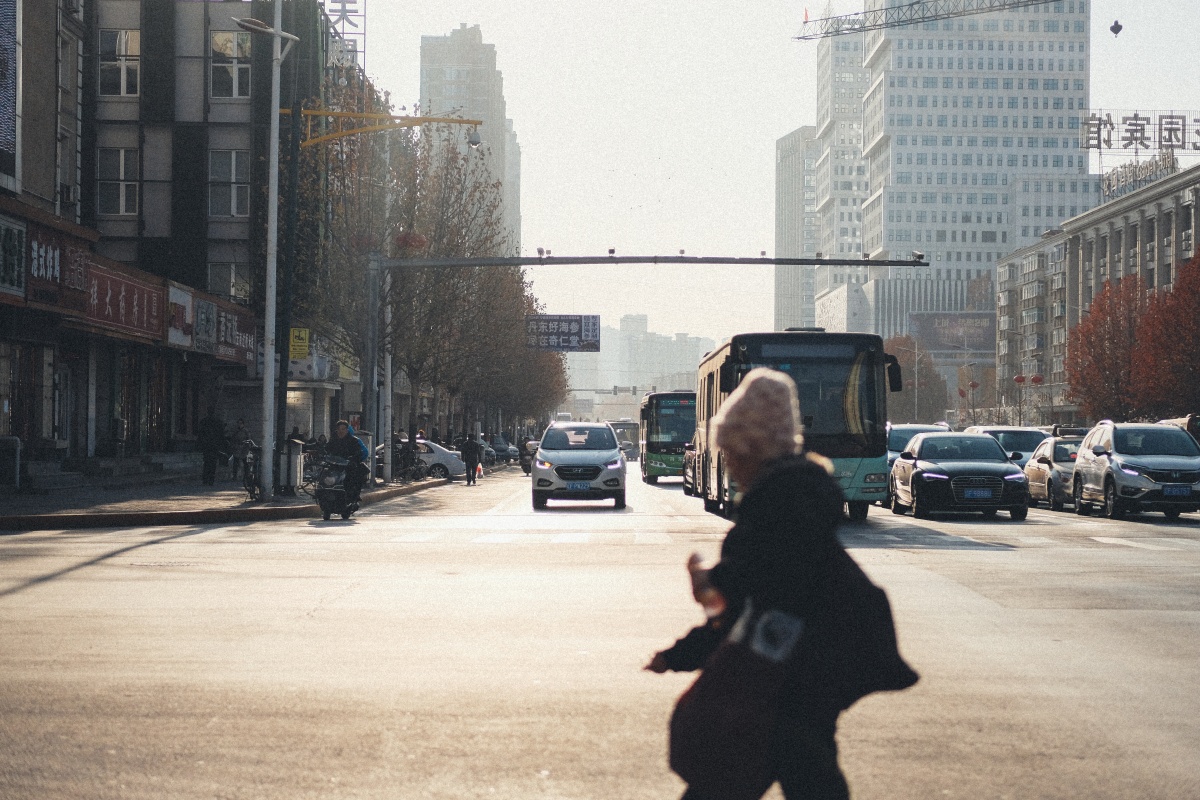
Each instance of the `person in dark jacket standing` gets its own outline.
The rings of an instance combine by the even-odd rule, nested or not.
[[[214,485],[217,466],[227,446],[224,423],[216,415],[211,406],[207,411],[205,417],[200,420],[197,430],[197,446],[203,455],[203,462],[202,481],[204,485]]]
[[[480,462],[482,448],[478,441],[472,438],[467,438],[462,443],[460,452],[466,468],[466,486],[475,485],[477,469]]]
[[[711,618],[668,649],[655,654],[645,669],[656,672],[702,669],[750,600],[754,609],[777,609],[804,620],[804,633],[788,665],[787,676],[777,699],[770,757],[771,773],[789,800],[847,800],[850,793],[837,761],[836,728],[839,713],[870,690],[905,688],[917,677],[899,657],[888,609],[886,621],[865,613],[862,619],[846,620],[847,611],[871,605],[854,599],[881,596],[838,542],[835,532],[842,515],[843,497],[827,458],[804,452],[796,385],[785,373],[759,368],[749,373],[713,419],[714,436],[725,466],[742,495],[735,524],[722,544],[720,562],[705,570],[696,555],[688,562],[694,596]],[[720,797],[710,788],[707,795],[690,786],[684,800]],[[865,638],[847,631],[868,629]]]

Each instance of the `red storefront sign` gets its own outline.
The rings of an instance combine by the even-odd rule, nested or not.
[[[92,261],[88,273],[89,296],[86,318],[89,322],[104,328],[161,341],[164,336],[164,318],[165,302],[163,286],[151,282],[150,276],[142,279]]]
[[[195,293],[193,297],[194,310],[193,337],[193,348],[200,352],[211,353],[218,359],[242,365],[253,371],[256,365],[257,349],[257,321],[252,313],[235,304]]]
[[[26,263],[27,302],[31,305],[76,316],[85,316],[89,307],[88,275],[91,259],[90,252],[79,239],[31,223],[27,228],[28,248]]]

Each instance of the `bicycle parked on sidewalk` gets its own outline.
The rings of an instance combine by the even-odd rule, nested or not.
[[[250,500],[255,501],[262,498],[262,493],[260,477],[260,465],[262,453],[261,447],[248,439],[243,443],[242,450],[244,454],[241,458],[243,487],[247,491]]]

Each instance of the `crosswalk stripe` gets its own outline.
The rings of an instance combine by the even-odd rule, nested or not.
[[[418,543],[438,541],[443,535],[439,532],[430,532],[415,532],[392,538],[391,541],[395,542]]]
[[[1022,544],[1037,545],[1054,544],[1054,540],[1047,537],[1031,536],[1018,536],[1014,538]]]
[[[590,533],[580,531],[576,532],[563,533],[555,535],[550,538],[550,542],[558,544],[567,543],[586,543],[590,541]]]
[[[634,537],[634,544],[671,544],[674,540],[670,535],[662,532],[635,532]]]
[[[1170,551],[1175,550],[1178,548],[1149,544],[1141,540],[1124,539],[1112,537],[1089,537],[1100,543],[1120,545],[1150,550],[1163,551]]]
[[[1200,548],[1200,540],[1168,538],[1152,538],[1147,540],[1172,545],[1182,545],[1186,548]]]

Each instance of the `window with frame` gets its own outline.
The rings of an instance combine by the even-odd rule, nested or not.
[[[250,32],[230,31],[212,31],[210,45],[210,93],[213,98],[245,98],[250,96],[251,36]]]
[[[25,252],[25,227],[0,217],[0,292],[24,296],[25,272],[24,256]]]
[[[98,74],[99,94],[103,96],[138,96],[140,89],[140,30],[101,30],[99,34],[99,61]]]
[[[129,148],[99,148],[97,163],[98,183],[97,202],[99,215],[134,215],[138,214],[139,150]]]
[[[217,262],[208,264],[208,291],[220,297],[229,299],[239,303],[248,303],[250,299],[250,270],[248,264],[239,262]]]
[[[209,155],[209,216],[223,216],[242,217],[249,215],[249,150],[210,150]]]

